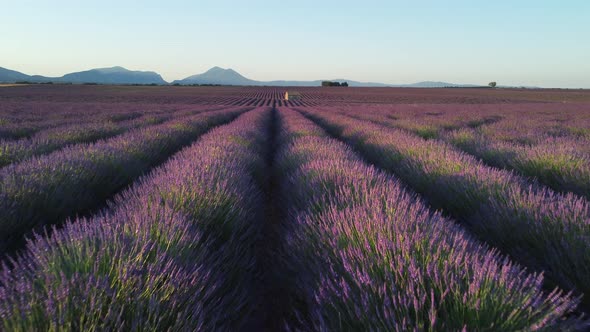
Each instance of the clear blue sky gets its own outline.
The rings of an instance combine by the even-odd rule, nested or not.
[[[408,83],[426,80],[436,80],[459,83],[486,83],[493,80],[503,84],[590,88],[590,1],[515,0],[511,1],[357,1],[306,0],[284,1],[163,1],[113,1],[19,0],[0,3],[0,66],[32,74],[60,76],[68,72],[118,65],[131,69],[156,71],[169,81],[205,71],[213,66],[230,67],[250,78],[260,80],[288,79],[299,80],[340,78],[391,83]]]

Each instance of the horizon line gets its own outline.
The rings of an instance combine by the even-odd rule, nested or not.
[[[381,84],[390,87],[403,87],[406,85],[411,85],[423,83],[441,83],[462,86],[485,87],[489,84],[467,83],[460,83],[450,82],[446,80],[431,79],[414,81],[410,83],[398,83],[382,82],[359,80],[347,78],[317,79],[285,79],[259,80],[244,76],[239,71],[229,67],[225,68],[215,65],[204,71],[199,73],[189,75],[179,79],[167,80],[158,72],[154,70],[132,69],[119,65],[111,65],[113,66],[98,67],[73,71],[64,73],[60,76],[47,76],[43,74],[29,74],[23,71],[0,66],[1,68],[18,72],[28,76],[41,76],[47,78],[55,78],[57,79],[69,74],[90,71],[94,70],[120,68],[132,72],[137,72],[154,73],[160,76],[168,85],[172,85],[176,81],[181,81],[193,76],[203,74],[214,68],[219,68],[225,70],[231,70],[243,77],[250,80],[262,83],[283,82],[303,82],[326,81],[349,81],[365,84]],[[496,87],[512,88],[564,89],[573,90],[586,89],[590,89],[590,87],[583,87],[543,86],[528,84],[500,84]],[[250,85],[241,85],[245,87]]]

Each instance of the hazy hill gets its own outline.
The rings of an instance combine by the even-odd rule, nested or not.
[[[0,67],[0,82],[7,83],[12,83],[20,81],[39,82],[72,83],[78,84],[85,83],[108,84],[155,84],[164,85],[169,84],[159,74],[151,71],[132,71],[119,66],[107,68],[101,68],[67,74],[61,77],[46,77],[38,75],[32,76]],[[187,85],[198,84],[196,85],[210,84],[244,86],[320,86],[323,80],[303,81],[284,80],[266,81],[258,81],[247,78],[232,69],[225,69],[218,67],[214,67],[203,73],[194,75],[181,80],[175,80],[173,84]],[[422,87],[426,88],[441,87],[475,87],[475,85],[428,81],[411,84],[400,84],[396,85],[372,82],[362,82],[345,79],[330,79],[329,81],[347,82],[352,87]]]
[[[67,74],[61,77],[48,77],[37,75],[30,76],[16,71],[0,68],[0,82],[15,82],[19,81],[42,82],[71,83],[86,83],[109,84],[168,84],[160,75],[154,72],[144,71],[131,71],[121,67],[113,67],[109,68],[101,68]]]
[[[213,67],[204,73],[191,76],[181,80],[174,81],[173,84],[189,85],[194,84],[209,84],[232,85],[267,86],[320,86],[323,80],[303,81],[282,80],[268,81],[258,81],[247,78],[232,69],[225,69],[218,67]],[[428,81],[411,84],[399,85],[395,85],[371,82],[362,82],[345,79],[331,79],[328,81],[348,82],[349,86],[356,87],[451,87],[457,87],[462,86],[466,87],[477,86],[473,85],[454,84],[445,82],[438,82]]]
[[[5,83],[13,83],[19,81],[24,81],[29,80],[30,76],[17,71],[11,70],[1,67],[0,68],[0,82]]]
[[[264,81],[258,81],[247,78],[232,69],[225,69],[218,67],[214,67],[203,73],[190,76],[184,79],[171,82],[174,84],[188,85],[193,84],[209,84],[232,85],[268,86],[320,86],[322,81],[323,80],[305,81],[292,81],[286,80]],[[378,86],[383,87],[388,85],[380,83],[366,83],[343,79],[331,80],[342,82],[347,81],[350,86]]]
[[[117,84],[168,84],[159,74],[149,71],[131,71],[119,66],[115,67],[94,69],[91,70],[67,74],[60,78],[59,79],[60,82],[81,83]]]
[[[390,85],[388,86],[397,87],[408,87],[429,88],[450,87],[480,87],[480,85],[466,84],[457,84],[445,82],[433,81],[422,81],[424,82],[420,82],[409,84],[394,85]]]
[[[172,83],[175,84],[209,84],[232,85],[260,85],[259,82],[252,80],[246,78],[232,69],[224,69],[216,66],[201,74],[193,75],[186,78],[182,80],[177,80]]]

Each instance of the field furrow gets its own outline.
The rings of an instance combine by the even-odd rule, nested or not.
[[[0,251],[5,252],[21,245],[24,235],[36,231],[42,231],[45,226],[56,224],[77,214],[83,214],[100,206],[108,198],[156,165],[162,162],[175,152],[197,138],[212,127],[229,121],[248,109],[232,109],[213,112],[180,118],[155,126],[134,130],[122,135],[92,144],[81,144],[16,164],[10,165],[0,170],[0,210],[5,211],[0,217]]]
[[[471,119],[449,120],[444,116],[434,122],[421,119],[391,118],[394,112],[361,113],[350,110],[342,113],[361,120],[367,120],[382,125],[406,130],[426,139],[438,138],[480,159],[488,165],[515,171],[524,176],[531,177],[556,191],[564,193],[571,192],[590,199],[590,143],[584,130],[573,127],[575,123],[554,125],[549,120],[541,121],[532,114],[515,115],[511,113],[499,115],[471,115]]]
[[[398,180],[365,163],[345,144],[329,137],[321,128],[295,111],[284,109],[281,113],[285,128],[281,134],[286,147],[280,152],[277,162],[282,172],[282,198],[290,211],[287,225],[290,235],[285,244],[285,252],[290,254],[289,261],[296,272],[291,288],[293,296],[308,305],[292,316],[302,318],[291,327],[308,326],[313,330],[380,331],[402,331],[414,329],[436,331],[497,329],[507,331],[554,328],[575,323],[560,316],[575,307],[575,301],[556,290],[548,295],[541,290],[542,276],[528,274],[508,260],[483,246],[453,222],[430,210],[416,195],[406,191]]]
[[[148,114],[125,121],[115,122],[78,123],[44,130],[38,132],[30,138],[18,140],[8,140],[0,141],[0,168],[15,162],[20,162],[35,156],[47,154],[60,149],[66,146],[84,143],[91,143],[103,139],[107,139],[124,133],[134,129],[152,126],[171,120],[175,117],[184,116],[206,112],[218,109],[213,107],[188,111],[184,110],[162,114]]]
[[[213,130],[117,197],[112,208],[92,218],[68,223],[49,238],[37,238],[9,271],[6,267],[0,276],[0,325],[6,330],[98,329],[103,330],[239,330],[258,301],[252,294],[256,261],[255,245],[264,203],[262,190],[255,179],[264,173],[265,165],[263,152],[270,115],[270,109],[257,109],[241,116],[233,122]]]
[[[482,159],[486,163],[493,166],[516,171],[521,174],[533,178],[557,191],[566,193],[571,192],[584,197],[590,200],[590,155],[584,154],[582,147],[587,146],[589,142],[576,139],[560,137],[547,137],[535,145],[521,145],[509,142],[498,141],[479,134],[472,130],[457,130],[445,135],[444,140],[464,151]]]
[[[336,136],[350,143],[374,164],[393,173],[428,200],[431,205],[440,208],[466,225],[479,237],[534,271],[543,271],[550,280],[569,290],[585,295],[584,300],[587,305],[590,296],[590,209],[587,201],[572,195],[561,195],[545,188],[530,185],[526,180],[506,171],[488,167],[473,157],[439,141],[422,139],[406,132],[332,113],[324,113],[307,109],[302,111]]]
[[[21,102],[0,104],[0,139],[10,141],[10,140],[31,138],[41,131],[78,124],[120,123],[149,115],[157,116],[175,111],[175,107],[155,105],[116,104],[108,103],[83,103]]]
[[[358,87],[321,81],[322,87],[225,86],[195,79],[190,85],[153,86],[33,84],[0,88],[0,331],[562,331],[590,330],[590,96],[587,90],[480,88],[424,88]],[[232,72],[218,68],[213,72]]]

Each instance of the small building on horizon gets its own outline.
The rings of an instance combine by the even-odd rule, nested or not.
[[[289,100],[298,100],[301,98],[301,94],[299,92],[295,91],[286,91],[284,97],[284,99],[288,101]]]

